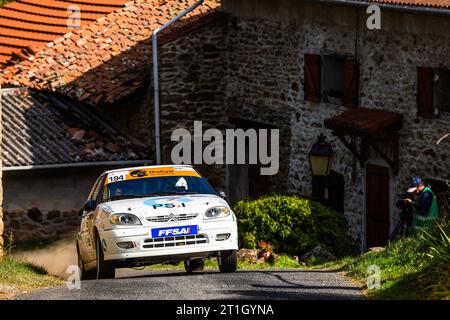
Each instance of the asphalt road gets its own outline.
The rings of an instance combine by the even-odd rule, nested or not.
[[[332,271],[310,270],[241,270],[231,274],[222,274],[215,270],[209,270],[199,273],[189,274],[179,270],[145,270],[121,269],[117,270],[116,279],[112,280],[101,280],[83,281],[80,289],[71,290],[64,286],[37,291],[19,296],[18,299],[31,299],[46,300],[50,299],[91,300],[99,299],[138,300],[142,299],[157,300],[198,300],[231,299],[240,300],[253,299],[262,300],[285,299],[334,299],[363,299],[357,285],[348,282],[344,276]]]

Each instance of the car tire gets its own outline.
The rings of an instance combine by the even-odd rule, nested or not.
[[[225,251],[221,251],[218,260],[219,269],[221,273],[231,273],[236,271],[237,269],[237,251],[235,250],[229,250]]]
[[[185,270],[189,273],[202,271],[204,269],[205,261],[202,259],[194,259],[196,260],[192,260],[184,261]]]
[[[96,272],[97,279],[111,279],[115,278],[115,269],[114,262],[112,261],[106,261],[104,260],[104,256],[103,249],[101,243],[100,238],[97,233],[96,240],[96,248],[97,274]]]
[[[77,243],[77,249],[78,265],[80,272],[80,280],[83,281],[88,280],[92,280],[96,279],[96,271],[95,269],[88,271],[85,270],[83,261],[82,260],[81,254]]]

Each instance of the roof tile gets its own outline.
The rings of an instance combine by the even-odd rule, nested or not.
[[[2,39],[1,46],[14,48],[19,46],[24,47],[37,48],[42,47],[47,43],[60,37],[68,33],[73,29],[70,24],[73,13],[68,9],[75,5],[79,7],[80,11],[80,22],[79,26],[83,27],[85,25],[93,22],[97,19],[118,9],[125,7],[129,0],[64,0],[20,0],[9,3],[0,9],[0,36],[7,37]],[[12,54],[3,55],[0,61],[0,67],[6,67],[17,62]],[[26,52],[23,52],[15,57],[26,58]],[[4,58],[9,55],[9,59]]]
[[[150,158],[148,148],[135,142],[131,142],[129,138],[125,136],[93,111],[89,106],[52,93],[21,89],[1,89],[3,115],[1,120],[3,124],[2,157],[4,167],[11,168],[22,166],[57,165],[69,165],[77,163],[91,163],[108,161],[120,161],[145,160]]]
[[[55,89],[62,93],[96,104],[100,102],[112,103],[137,89],[145,82],[148,75],[149,69],[141,66],[150,66],[151,37],[154,30],[172,19],[184,9],[195,3],[197,0],[136,0],[131,4],[109,14],[96,21],[66,35],[51,48],[45,48],[35,55],[32,61],[28,60],[14,66],[6,68],[3,74],[9,84],[16,85],[32,82],[32,86],[38,89]],[[206,0],[204,5],[199,7],[168,30],[168,32],[179,32],[181,29],[207,23],[223,16],[218,10],[220,6],[219,0]],[[62,59],[55,59],[55,55],[62,55]],[[76,94],[81,89],[85,94]]]

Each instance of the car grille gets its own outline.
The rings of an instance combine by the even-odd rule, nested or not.
[[[169,237],[147,239],[144,241],[143,248],[156,248],[173,247],[198,244],[207,243],[207,237],[204,235],[189,235],[185,236],[181,236]]]
[[[176,214],[162,215],[158,216],[148,217],[147,220],[151,222],[162,222],[177,221],[184,221],[193,219],[197,217],[199,213],[185,213],[183,214]]]

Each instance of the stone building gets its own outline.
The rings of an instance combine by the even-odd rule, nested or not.
[[[343,178],[344,193],[340,194],[339,182],[330,184],[328,194],[338,193],[343,199],[344,213],[351,226],[351,234],[361,248],[385,244],[398,219],[398,211],[394,206],[398,194],[404,194],[410,177],[416,175],[434,179],[431,183],[438,190],[442,180],[450,176],[449,145],[437,147],[435,142],[448,130],[450,123],[450,36],[447,31],[450,26],[450,3],[441,2],[436,8],[432,1],[412,2],[405,6],[396,5],[384,6],[384,1],[375,1],[381,6],[381,30],[369,30],[366,25],[368,3],[362,2],[344,6],[337,1],[243,1],[223,0],[223,10],[231,14],[228,39],[230,56],[227,94],[242,105],[257,108],[262,105],[283,108],[290,114],[291,152],[287,190],[311,195],[311,176],[307,159],[307,154],[316,136],[322,131],[331,142],[336,153],[333,170]],[[385,110],[377,113],[364,111],[363,108]]]
[[[399,219],[399,213],[394,204],[398,195],[405,192],[410,176],[417,175],[429,178],[436,191],[450,172],[448,143],[438,147],[435,143],[448,129],[450,122],[450,66],[449,3],[430,0],[404,2],[376,0],[381,9],[381,30],[371,30],[366,27],[368,2],[269,0],[222,0],[219,7],[217,1],[209,1],[160,37],[160,71],[163,162],[170,163],[170,153],[175,143],[169,139],[176,128],[192,129],[194,121],[202,121],[204,128],[264,128],[280,130],[280,170],[275,176],[260,176],[258,165],[199,165],[200,171],[219,189],[226,190],[232,202],[247,197],[255,197],[268,192],[289,192],[316,197],[343,212],[349,223],[351,236],[360,249],[385,244]],[[150,8],[146,1],[136,0],[133,4],[109,14],[99,20],[48,45],[33,57],[6,69],[3,75],[9,85],[25,85],[59,92],[90,104],[118,122],[125,132],[153,147],[153,125],[151,73],[151,31],[174,16],[167,15],[164,21],[158,20],[153,10],[165,11],[156,5]],[[312,177],[308,157],[308,151],[321,133],[325,134],[335,153],[331,176],[321,180]],[[184,1],[183,9],[195,1]]]

